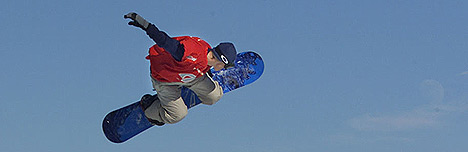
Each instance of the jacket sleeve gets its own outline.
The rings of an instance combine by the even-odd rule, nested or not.
[[[173,58],[178,61],[181,61],[185,51],[184,47],[178,40],[172,39],[172,38],[168,36],[168,34],[164,32],[159,30],[154,24],[150,24],[150,25],[146,31],[147,34],[158,46],[163,48],[172,55]]]

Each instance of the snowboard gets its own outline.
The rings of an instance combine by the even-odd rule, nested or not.
[[[146,118],[140,104],[140,100],[131,104],[111,112],[106,115],[103,121],[102,126],[103,131],[108,140],[115,143],[121,143],[128,140],[153,126]],[[264,63],[260,55],[254,52],[251,51],[247,52],[242,52],[237,54],[237,56],[234,67],[217,71],[211,70],[213,80],[217,81],[223,89],[223,92],[226,93],[254,82],[262,75],[264,68]],[[181,95],[188,109],[189,109],[201,103],[201,101],[194,92],[183,86],[181,93]],[[158,98],[146,98],[150,100]],[[153,96],[156,97],[157,93]]]

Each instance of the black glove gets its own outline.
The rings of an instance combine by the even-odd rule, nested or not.
[[[126,14],[125,16],[124,14],[124,18],[127,19],[128,19],[128,18],[132,20],[127,24],[142,28],[145,32],[150,24],[149,22],[144,19],[144,18],[137,14],[133,12]]]

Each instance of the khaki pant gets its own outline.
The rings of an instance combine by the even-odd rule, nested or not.
[[[190,82],[184,83],[170,83],[160,82],[154,79],[152,79],[154,89],[157,91],[158,96],[159,100],[154,101],[145,111],[145,115],[149,118],[165,123],[171,124],[176,123],[182,120],[187,114],[187,108],[181,96],[181,87],[184,86],[190,89],[195,92],[204,105],[212,105],[218,101],[223,95],[223,91],[220,85],[210,77],[206,75],[199,77]]]

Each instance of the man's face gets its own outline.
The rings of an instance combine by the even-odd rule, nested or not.
[[[209,52],[207,56],[208,58],[208,65],[213,67],[216,71],[218,71],[224,68],[225,64],[221,61],[216,58],[211,51],[210,54]]]
[[[213,68],[216,70],[214,71],[218,71],[224,68],[225,64],[223,62],[216,59],[215,58],[216,61],[214,65],[213,64]]]

